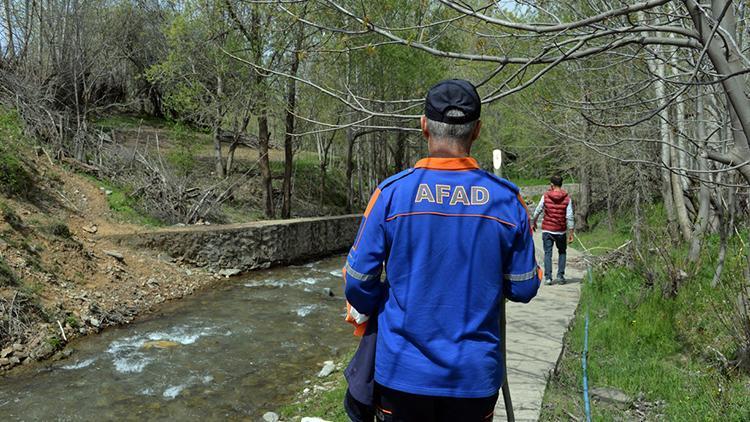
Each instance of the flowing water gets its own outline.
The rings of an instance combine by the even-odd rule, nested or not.
[[[19,375],[0,378],[0,421],[17,420],[258,420],[265,411],[273,410],[293,397],[304,385],[305,379],[314,381],[323,361],[338,357],[355,343],[348,325],[343,322],[344,308],[341,273],[342,256],[309,264],[254,272],[242,278],[231,279],[211,289],[168,306],[158,314],[126,327],[109,329],[98,335],[82,339],[71,346],[77,351],[69,358]],[[330,288],[336,297],[327,297],[324,288]]]

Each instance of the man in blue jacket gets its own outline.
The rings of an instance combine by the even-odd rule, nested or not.
[[[476,161],[469,156],[472,143],[479,137],[481,102],[474,85],[464,80],[446,80],[435,85],[428,91],[421,126],[429,148],[429,157],[421,160],[412,168],[395,175],[380,184],[371,198],[345,266],[346,296],[354,321],[361,324],[370,315],[377,315],[374,400],[378,421],[491,421],[504,374],[499,325],[502,300],[527,302],[535,296],[540,283],[528,213],[515,185],[480,169]]]

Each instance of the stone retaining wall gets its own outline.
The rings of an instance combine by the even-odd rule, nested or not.
[[[171,228],[148,232],[109,236],[118,244],[135,248],[148,248],[165,252],[175,259],[180,259],[198,266],[206,266],[215,270],[234,269],[245,271],[280,264],[289,264],[345,251],[352,245],[361,219],[361,215],[347,215],[343,216],[264,221],[231,225]]]

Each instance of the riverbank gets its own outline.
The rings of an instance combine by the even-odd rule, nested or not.
[[[342,362],[356,340],[345,322],[341,265],[345,257],[338,255],[318,261],[255,271],[216,282],[199,294],[162,304],[157,311],[126,326],[110,328],[99,334],[79,339],[70,345],[76,353],[63,361],[31,365],[30,370],[8,375],[0,383],[0,420],[63,420],[95,417],[102,420],[260,420],[263,414],[289,402],[298,393],[323,391],[342,369],[326,362]]]
[[[180,255],[175,257],[116,239],[117,235],[139,233],[159,226],[161,222],[139,212],[130,195],[112,184],[86,173],[79,162],[68,164],[54,160],[47,151],[23,136],[17,116],[12,112],[0,109],[0,374],[29,365],[36,361],[65,357],[71,352],[64,347],[76,338],[99,332],[108,327],[128,324],[159,309],[166,302],[190,295],[237,271],[221,272],[235,268],[196,262]],[[295,260],[288,252],[282,260]],[[199,226],[208,229],[210,223],[202,222]],[[266,266],[271,263],[258,262],[258,266]]]
[[[70,170],[52,164],[45,155],[23,156],[24,167],[35,170],[29,176],[33,182],[30,190],[22,195],[0,196],[0,260],[3,276],[0,285],[0,306],[3,329],[0,341],[0,374],[15,367],[51,357],[62,350],[67,343],[78,337],[98,332],[107,327],[130,323],[138,316],[154,310],[162,303],[189,295],[208,285],[219,276],[147,250],[137,250],[119,246],[106,239],[110,233],[139,230],[138,226],[118,221],[118,215],[109,208],[108,198],[112,193]]]

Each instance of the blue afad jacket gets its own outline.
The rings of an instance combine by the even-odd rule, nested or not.
[[[540,282],[528,212],[514,184],[481,170],[473,158],[427,158],[418,162],[414,168],[400,173],[383,182],[374,193],[366,210],[356,240],[349,253],[345,269],[347,301],[361,314],[377,314],[378,329],[375,358],[375,381],[389,388],[414,394],[462,398],[480,398],[494,395],[501,386],[504,370],[500,348],[499,316],[501,300],[528,302],[536,295]],[[380,279],[385,267],[385,279]]]

